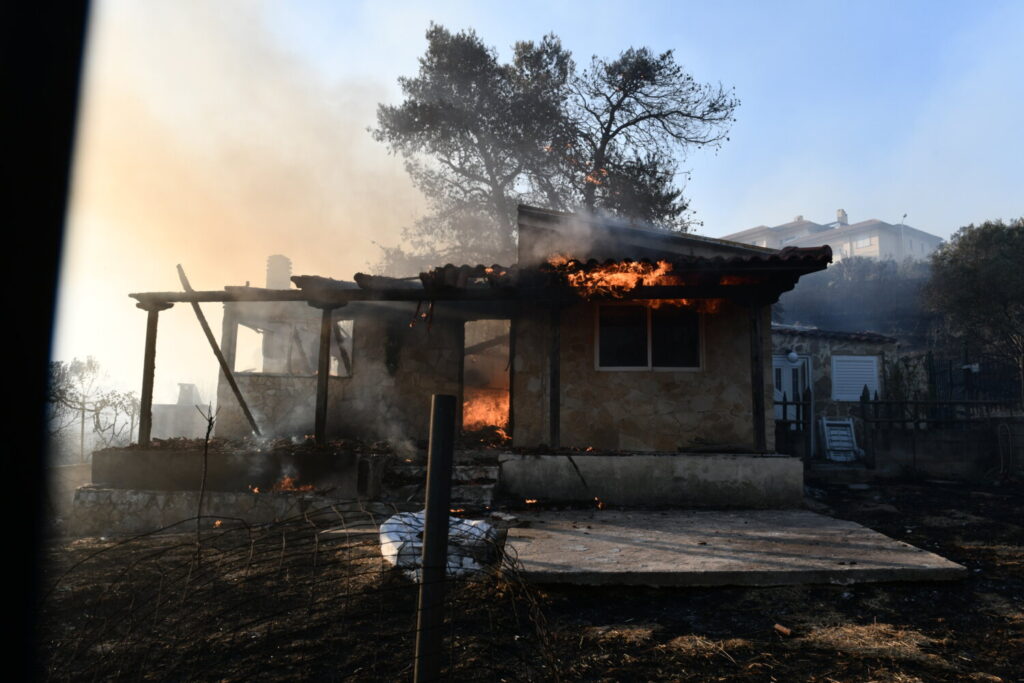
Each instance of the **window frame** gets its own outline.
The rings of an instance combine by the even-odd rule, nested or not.
[[[594,370],[600,372],[702,372],[705,367],[705,314],[697,312],[698,366],[652,366],[653,352],[652,313],[654,309],[650,304],[636,301],[607,301],[594,304],[594,322],[593,334],[594,344]],[[645,309],[647,346],[646,351],[647,366],[601,366],[600,361],[600,310],[602,306],[641,306]]]

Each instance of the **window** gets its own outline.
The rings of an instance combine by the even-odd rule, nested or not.
[[[647,305],[613,304],[598,306],[596,356],[598,369],[698,369],[700,365],[700,314],[687,308],[669,305],[653,307]]]
[[[856,401],[860,400],[863,389],[866,385],[872,398],[879,391],[878,372],[878,356],[832,356],[832,399],[838,401]]]
[[[871,246],[873,243],[874,238],[871,236],[858,239],[854,242],[854,248],[863,248]]]

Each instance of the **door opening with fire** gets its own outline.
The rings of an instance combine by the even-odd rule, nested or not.
[[[499,436],[505,437],[509,419],[509,338],[510,324],[508,320],[479,320],[465,323],[465,336],[463,384],[463,411],[462,428],[466,431],[495,430]]]

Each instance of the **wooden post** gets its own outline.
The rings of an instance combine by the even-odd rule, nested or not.
[[[514,315],[509,321],[509,336],[508,349],[509,353],[508,366],[508,384],[509,388],[508,393],[509,407],[507,425],[507,433],[512,438],[514,444],[515,432],[515,392],[516,370],[515,366],[516,338],[518,331],[517,320],[519,315]]]
[[[309,306],[321,309],[321,324],[318,356],[314,438],[317,446],[324,446],[327,442],[327,411],[329,395],[330,361],[331,342],[335,332],[333,313],[335,309],[346,304],[309,302]]]
[[[327,415],[328,392],[330,369],[330,351],[333,326],[333,305],[309,303],[310,305],[321,309],[321,323],[317,378],[317,386],[314,435],[316,446],[326,446]]]
[[[750,349],[752,404],[753,416],[753,447],[756,452],[765,452],[767,448],[765,410],[764,356],[763,351],[764,335],[762,319],[762,306],[754,306],[750,309]]]
[[[428,456],[421,578],[419,597],[415,650],[414,679],[416,683],[439,680],[441,671],[443,634],[443,611],[448,545],[449,512],[455,430],[456,396],[434,394],[432,401]]]
[[[560,326],[561,310],[558,305],[553,305],[550,314],[549,380],[549,427],[550,431],[549,438],[551,448],[558,448],[560,444]]]
[[[151,438],[152,416],[152,399],[155,369],[156,338],[159,312],[170,308],[174,305],[170,303],[158,303],[148,304],[138,303],[137,307],[148,312],[144,356],[143,379],[140,397],[140,410],[138,443],[140,447],[149,447]]]

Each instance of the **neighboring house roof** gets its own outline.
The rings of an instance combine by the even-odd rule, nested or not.
[[[794,243],[818,244],[823,241],[828,241],[873,229],[911,232],[916,234],[919,238],[932,240],[937,243],[943,240],[939,237],[908,225],[890,224],[884,221],[874,218],[846,225],[835,222],[820,224],[805,220],[794,221],[776,226],[770,227],[764,225],[727,235],[722,239],[739,241],[756,239],[763,235],[771,235],[775,238],[782,239],[792,233],[806,230],[809,234],[795,238]]]
[[[894,344],[898,342],[896,338],[872,332],[853,332],[828,330],[777,323],[772,323],[772,333],[778,333],[786,335],[812,337],[837,339],[885,344]]]

